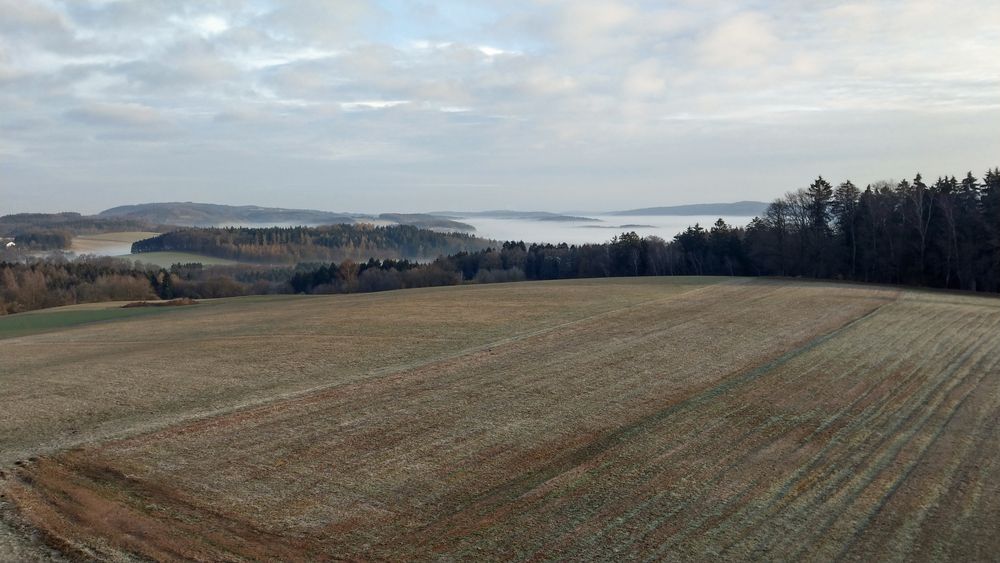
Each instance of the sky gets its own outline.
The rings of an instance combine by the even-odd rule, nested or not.
[[[489,0],[479,2],[378,0],[0,0],[0,213],[70,211],[89,213],[117,205],[155,201],[192,201],[364,212],[504,209],[582,211],[752,199],[769,201],[822,175],[836,183],[848,178],[861,185],[882,179],[982,172],[1000,164],[1000,5],[996,0],[743,1]]]

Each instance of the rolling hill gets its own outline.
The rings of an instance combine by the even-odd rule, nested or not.
[[[239,206],[186,202],[171,202],[169,203],[148,203],[116,207],[99,212],[98,217],[111,217],[126,218],[145,221],[152,223],[191,227],[207,227],[233,225],[278,225],[299,226],[347,223],[354,223],[356,216],[349,214],[311,210],[274,208],[255,206]]]
[[[314,226],[379,221],[411,226],[467,232],[476,230],[473,226],[444,217],[426,214],[388,213],[377,215],[331,212],[307,209],[289,209],[254,206],[240,206],[186,202],[169,202],[165,203],[149,203],[120,206],[100,212],[97,217],[127,219],[152,223],[185,227],[256,226]]]
[[[476,230],[474,226],[454,220],[450,218],[430,214],[410,213],[384,213],[377,216],[377,219],[401,225],[407,225],[425,229],[465,232],[472,232]]]
[[[732,203],[713,203],[693,204],[673,206],[644,208],[613,212],[608,214],[619,216],[651,216],[658,215],[681,216],[729,216],[752,217],[762,215],[768,207],[768,203],[756,201],[741,201]]]
[[[439,212],[435,212],[435,215],[447,217],[462,218],[481,218],[496,219],[519,220],[527,220],[564,222],[590,222],[599,220],[589,217],[563,214],[541,211],[488,210],[486,211],[475,211],[457,212],[451,211]]]

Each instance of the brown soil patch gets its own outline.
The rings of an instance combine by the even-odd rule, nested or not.
[[[177,298],[173,299],[160,301],[141,301],[128,303],[122,306],[122,308],[151,307],[187,306],[190,305],[194,305],[198,303],[196,300],[189,298]]]

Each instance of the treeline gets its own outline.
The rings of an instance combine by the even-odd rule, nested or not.
[[[316,261],[366,260],[373,256],[388,259],[408,259],[425,260],[462,251],[485,248],[490,242],[466,234],[437,232],[406,225],[378,226],[367,224],[338,224],[318,227],[226,228],[195,228],[179,230],[134,243],[132,253],[163,251],[190,252],[251,263],[282,264]]]
[[[743,236],[743,250],[750,265],[747,274],[817,277],[992,292],[1000,292],[1000,167],[986,172],[981,180],[969,173],[962,179],[942,177],[929,184],[918,174],[910,181],[874,183],[862,190],[848,180],[834,187],[821,176],[808,187],[789,194],[771,204],[762,218],[757,218],[747,227]]]
[[[361,265],[351,261],[315,266],[300,265],[289,281],[290,289],[296,293],[324,293],[361,292],[444,285],[594,277],[680,274],[684,258],[675,243],[668,243],[657,237],[642,237],[632,232],[616,236],[610,243],[577,245],[527,244],[517,241],[504,242],[500,247],[443,256],[429,263],[371,259]]]
[[[964,178],[942,177],[928,185],[918,173],[913,180],[874,183],[861,189],[848,180],[834,186],[820,176],[808,187],[792,192],[770,204],[763,216],[744,227],[728,225],[721,219],[707,229],[697,224],[676,235],[672,241],[626,233],[605,244],[527,246],[522,242],[506,242],[501,248],[459,253],[433,262],[439,272],[455,272],[455,283],[474,281],[534,280],[616,276],[694,275],[796,276],[992,292],[1000,292],[1000,168],[986,171],[981,180],[969,173]],[[373,282],[362,281],[359,273],[357,289],[411,287],[409,269],[383,266],[367,275]],[[315,287],[352,291],[352,278],[332,276]],[[312,291],[307,284],[299,285],[295,291]]]
[[[83,215],[73,212],[47,214],[43,213],[27,213],[7,215],[0,217],[0,236],[12,237],[17,245],[23,248],[38,250],[57,250],[69,248],[74,236],[110,232],[160,230],[160,228],[143,221],[124,218],[108,218]]]
[[[89,301],[221,297],[252,294],[364,292],[455,284],[616,276],[697,275],[798,276],[1000,292],[1000,168],[988,171],[981,181],[970,174],[963,179],[941,178],[928,186],[918,174],[912,181],[874,183],[861,190],[848,180],[835,187],[821,177],[808,186],[775,201],[746,227],[728,225],[721,219],[707,229],[696,224],[669,240],[627,232],[604,244],[529,244],[511,241],[495,247],[456,251],[427,262],[409,261],[404,255],[426,256],[454,245],[486,245],[485,241],[464,235],[445,235],[404,226],[382,227],[336,226],[306,229],[190,229],[135,243],[141,251],[182,250],[248,261],[248,252],[296,249],[294,256],[311,256],[306,250],[357,255],[396,252],[399,257],[303,261],[292,267],[178,265],[166,269],[142,266],[109,258],[74,261],[45,260],[32,263],[0,263],[0,314]],[[273,262],[287,260],[275,253]]]
[[[152,299],[157,297],[150,282],[150,273],[136,270],[129,264],[110,258],[82,261],[65,261],[45,260],[28,264],[0,262],[0,314],[9,314],[44,308],[89,302]]]
[[[63,229],[30,229],[14,233],[14,242],[22,248],[34,250],[64,250],[70,248],[74,236],[73,232]]]
[[[72,261],[61,258],[39,259],[29,263],[0,262],[0,315],[24,312],[37,309],[92,302],[117,301],[132,301],[152,299],[171,299],[179,297],[204,298],[228,297],[257,294],[293,293],[289,282],[297,269],[246,266],[230,267],[205,267],[200,264],[176,264],[168,269],[151,266],[138,266],[132,262],[113,258],[86,257]],[[302,265],[306,270],[313,269],[314,265]]]

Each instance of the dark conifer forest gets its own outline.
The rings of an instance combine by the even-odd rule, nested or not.
[[[895,183],[879,182],[861,189],[848,180],[835,186],[820,177],[807,188],[791,193],[771,204],[764,215],[754,220],[741,234],[746,274],[814,277],[992,292],[1000,291],[1000,167],[986,172],[981,179],[969,172],[963,178],[941,177],[931,183],[918,174],[912,179]]]

